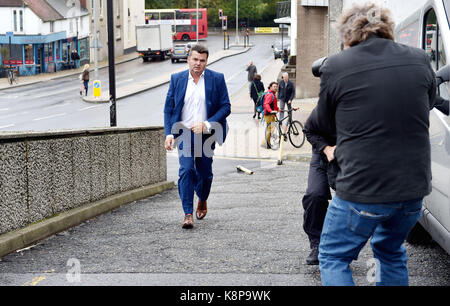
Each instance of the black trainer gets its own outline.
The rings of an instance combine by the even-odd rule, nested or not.
[[[319,265],[319,261],[318,258],[319,252],[318,247],[314,247],[309,255],[306,259],[306,264],[309,265]]]

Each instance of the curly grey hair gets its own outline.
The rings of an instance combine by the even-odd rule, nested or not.
[[[391,16],[391,12],[387,9],[379,6],[373,3],[367,3],[363,5],[355,5],[343,13],[340,19],[338,26],[344,45],[352,47],[366,40],[371,36],[376,36],[394,41],[394,22]]]

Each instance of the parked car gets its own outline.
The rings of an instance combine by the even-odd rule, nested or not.
[[[187,62],[187,58],[189,54],[190,50],[192,46],[191,44],[178,44],[174,45],[171,51],[171,59],[172,63],[178,62],[181,60],[186,60]]]
[[[282,41],[280,40],[275,42],[272,46],[274,54],[274,58],[276,59],[278,58],[282,58],[283,50],[283,49],[287,49],[288,50],[288,54],[290,54],[290,39],[288,38],[289,39],[285,39]]]
[[[430,237],[438,243],[445,250],[450,254],[450,134],[450,117],[443,114],[438,109],[433,109],[430,113],[430,134],[432,169],[432,193],[423,200],[422,217],[419,222],[409,235],[408,242],[415,243],[426,242]],[[401,43],[424,49],[428,54],[431,65],[435,71],[444,71],[450,57],[450,4],[450,0],[427,0],[417,11],[398,25],[396,29],[396,40]],[[443,82],[439,87],[439,94],[446,99],[450,99],[450,82]]]

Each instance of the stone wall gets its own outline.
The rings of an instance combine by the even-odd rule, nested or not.
[[[167,181],[166,153],[164,147],[164,128],[113,128],[111,129],[98,129],[83,131],[66,131],[46,133],[9,133],[0,135],[0,234],[21,228],[57,214],[110,196],[141,187]]]

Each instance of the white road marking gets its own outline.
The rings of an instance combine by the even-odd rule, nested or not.
[[[4,129],[15,126],[15,124],[9,124],[11,125],[1,126],[0,125],[0,129]]]
[[[225,81],[228,82],[237,76],[243,73],[241,70],[240,72],[238,72],[230,77],[231,78],[229,78]]]
[[[33,121],[39,121],[43,120],[50,119],[57,117],[65,116],[67,114],[65,113],[59,113],[61,114],[57,114],[45,117],[33,119]]]
[[[91,109],[96,108],[104,107],[104,105],[93,105],[95,106],[91,106],[79,109],[78,111],[83,111]]]
[[[71,103],[64,103],[62,104],[55,105],[49,106],[44,108],[44,110],[55,108],[66,106],[70,104]]]
[[[10,109],[8,108],[3,108],[5,109],[0,109],[0,111],[8,111]]]

